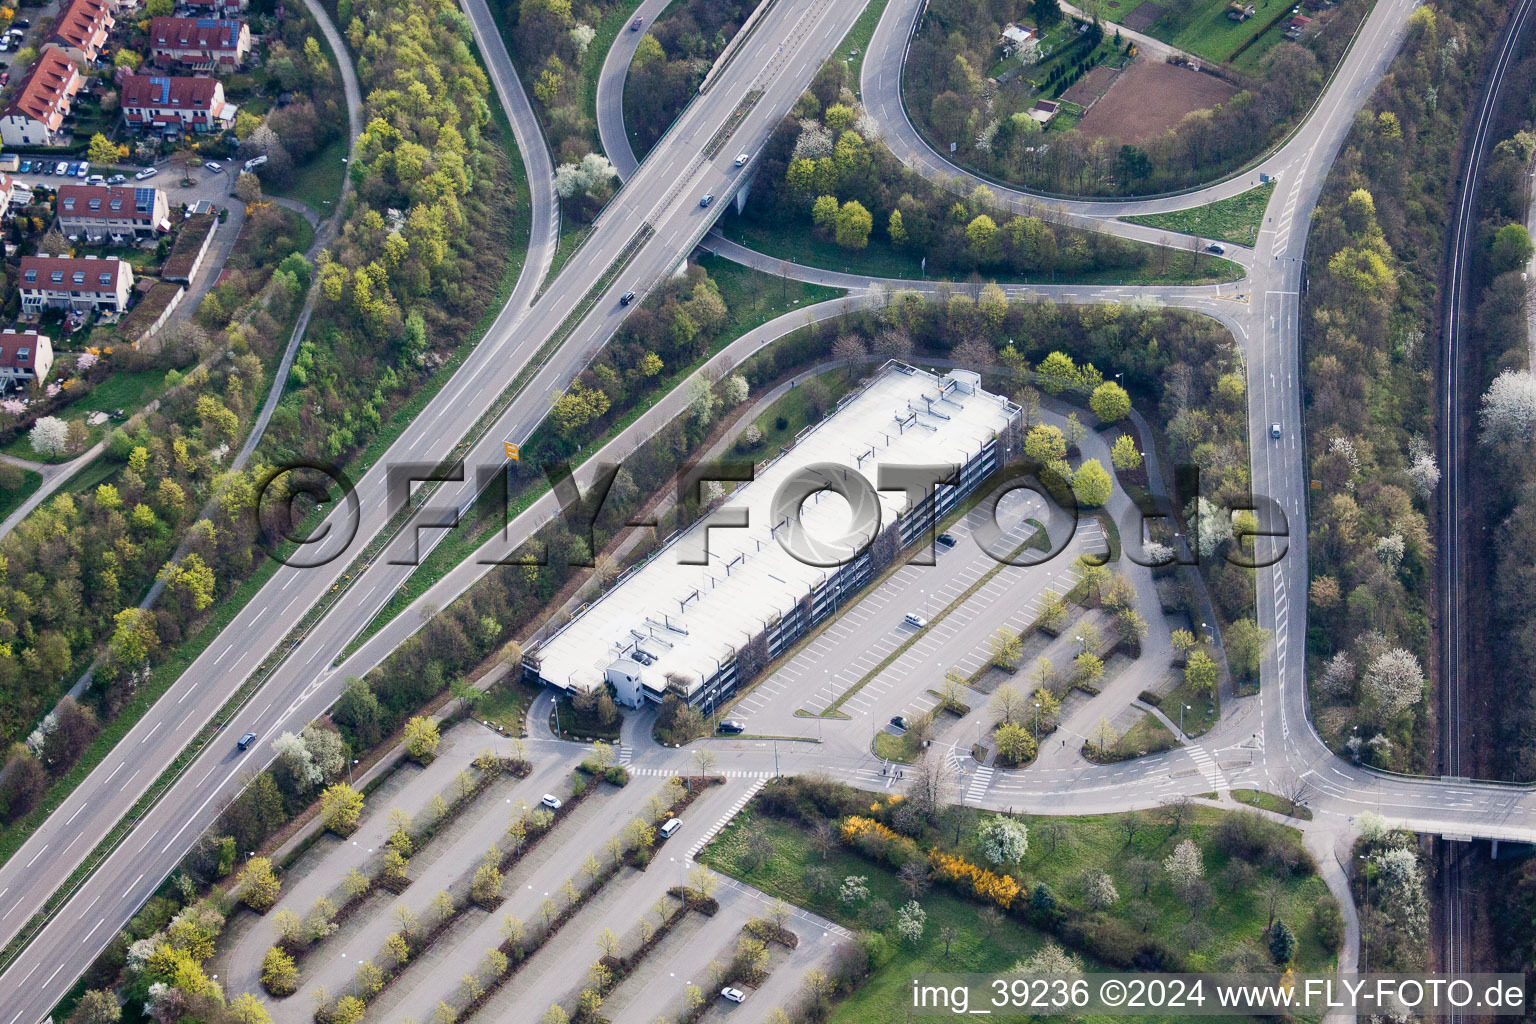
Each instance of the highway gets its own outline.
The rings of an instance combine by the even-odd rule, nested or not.
[[[1332,86],[1301,132],[1260,166],[1280,179],[1257,243],[1245,260],[1251,277],[1228,297],[1175,289],[1031,288],[1014,292],[1072,301],[1146,297],[1208,311],[1233,329],[1249,360],[1254,490],[1276,498],[1291,524],[1288,555],[1259,573],[1259,619],[1277,638],[1264,664],[1262,695],[1240,707],[1198,745],[1124,766],[1091,766],[1035,783],[1027,770],[979,795],[980,805],[1062,811],[1069,791],[1073,813],[1156,805],[1176,792],[1205,790],[1212,771],[1225,783],[1304,777],[1313,788],[1314,831],[1346,833],[1353,815],[1369,808],[1418,831],[1536,839],[1536,798],[1525,788],[1393,778],[1349,766],[1329,753],[1307,722],[1303,648],[1307,572],[1298,361],[1299,292],[1308,222],[1326,174],[1358,108],[1398,48],[1412,0],[1381,0]],[[439,462],[600,281],[607,290],[467,456],[469,466],[497,464],[503,440],[526,438],[556,395],[623,319],[616,295],[654,282],[704,235],[714,214],[696,206],[706,190],[724,197],[734,182],[733,154],[758,147],[859,13],[859,5],[777,4],[713,89],[686,111],[606,210],[579,258],[572,260],[537,305],[528,307],[555,239],[548,158],[483,0],[465,0],[494,83],[507,106],[534,186],[534,245],[516,292],[484,341],[385,458],[357,484],[363,512],[353,552],[388,520],[384,464]],[[15,1013],[0,1024],[39,1020],[213,818],[246,773],[268,759],[266,741],[284,729],[296,729],[330,704],[345,677],[381,660],[420,620],[419,610],[483,571],[468,561],[334,671],[330,663],[410,572],[380,557],[360,574],[347,593],[231,721],[227,735],[256,730],[264,741],[243,760],[234,755],[232,742],[214,743],[3,975]],[[0,935],[10,937],[232,692],[346,569],[350,554],[318,569],[283,569],[0,874]],[[926,172],[956,173],[920,144],[903,154],[899,116],[872,99],[891,84],[917,0],[891,0],[864,65],[864,96],[884,122],[893,151]],[[1004,202],[1059,212],[1126,235],[1117,215],[1202,204],[1249,188],[1248,178],[1236,178],[1186,196],[1138,204],[1059,203],[991,186]],[[779,751],[786,772],[825,767],[862,778],[876,766],[864,748]],[[721,355],[728,361],[806,321],[880,298],[868,292],[767,324]],[[718,741],[723,768],[764,773],[775,756],[760,742]],[[756,88],[763,93],[715,159],[702,151],[740,99]],[[515,546],[553,512],[547,501],[515,521],[503,546]],[[655,232],[611,283],[604,272],[645,223]],[[682,752],[640,747],[634,763],[661,771],[682,762]],[[452,508],[466,503],[473,484],[445,484],[432,504]],[[644,417],[607,452],[623,454],[643,437]],[[686,396],[681,388],[652,411],[657,422],[675,412]],[[1248,763],[1225,775],[1222,758],[1243,750]],[[1267,439],[1272,422],[1283,424],[1281,441]],[[423,549],[441,534],[427,531]]]
[[[857,15],[857,9],[827,2],[776,5],[709,93],[685,112],[641,171],[611,202],[579,257],[571,261],[535,306],[529,306],[555,240],[549,159],[538,136],[530,137],[531,111],[517,110],[517,78],[482,1],[466,5],[498,90],[509,108],[534,188],[534,247],[512,297],[485,339],[396,444],[356,485],[361,514],[352,551],[317,568],[282,568],[40,831],[0,871],[0,937],[9,940],[62,882],[247,676],[264,665],[274,647],[337,582],[355,551],[389,520],[387,466],[413,463],[432,466],[456,451],[457,443],[601,281],[606,290],[476,445],[459,451],[470,468],[467,482],[444,485],[433,507],[464,508],[472,496],[476,467],[502,464],[502,440],[526,438],[567,384],[624,319],[616,297],[631,287],[643,292],[693,246],[720,207],[700,209],[698,198],[710,191],[725,198],[735,178],[734,152],[759,146]],[[5,982],[23,992],[6,1024],[40,1019],[217,814],[248,773],[270,760],[269,740],[285,729],[297,729],[324,710],[340,690],[347,673],[329,667],[351,636],[366,624],[407,576],[411,566],[390,564],[393,548],[353,578],[350,589],[230,721],[227,736],[254,730],[263,741],[242,759],[231,741],[212,743],[7,970]],[[736,127],[728,150],[711,159],[702,152],[744,96],[762,94]],[[607,269],[645,225],[652,233],[617,277],[607,281]],[[345,502],[329,518],[333,537],[344,537]],[[422,555],[443,534],[423,530]]]

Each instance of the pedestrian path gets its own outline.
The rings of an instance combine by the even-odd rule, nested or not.
[[[996,770],[989,766],[980,766],[975,769],[973,777],[964,797],[966,803],[980,804],[985,798],[994,776]]]
[[[686,860],[691,861],[698,853],[745,805],[766,784],[766,778],[757,778],[731,806],[687,851]]]
[[[625,745],[621,743],[617,745],[617,763],[621,766],[628,767],[632,761],[634,750],[632,746]]]
[[[1200,746],[1195,744],[1190,744],[1185,748],[1210,787],[1213,791],[1220,792],[1228,788],[1228,783],[1213,757]]]

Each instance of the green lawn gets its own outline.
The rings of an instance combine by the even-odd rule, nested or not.
[[[492,686],[486,693],[485,697],[474,706],[473,715],[479,720],[491,722],[513,736],[522,736],[525,731],[525,715],[537,691],[522,681],[520,672],[513,677],[502,681]]]
[[[1163,822],[1147,825],[1128,843],[1115,815],[1059,819],[1066,831],[1054,846],[1041,827],[1045,819],[1025,817],[1031,833],[1028,853],[1016,872],[1029,886],[1046,881],[1063,905],[1080,907],[1079,877],[1089,868],[1106,871],[1114,878],[1121,900],[1108,912],[1164,939],[1181,951],[1190,948],[1182,931],[1191,918],[1188,906],[1159,875],[1145,895],[1126,866],[1139,857],[1159,864],[1187,837],[1202,848],[1205,875],[1217,895],[1203,915],[1206,932],[1190,955],[1188,970],[1212,970],[1223,952],[1242,942],[1257,943],[1267,923],[1267,911],[1253,886],[1234,887],[1225,871],[1229,858],[1215,843],[1215,827],[1227,811],[1194,807],[1179,832]],[[871,979],[835,1009],[830,1020],[850,1024],[884,1024],[907,1020],[902,1004],[914,975],[929,972],[989,972],[1006,970],[1038,948],[1046,936],[1006,915],[990,934],[978,916],[978,904],[937,885],[919,900],[928,916],[923,938],[913,945],[888,934]],[[861,927],[859,914],[838,901],[835,891],[817,895],[806,886],[805,871],[812,864],[825,864],[836,881],[853,874],[866,877],[871,896],[896,908],[909,900],[893,872],[840,846],[822,860],[804,828],[757,813],[754,801],[699,856],[704,863],[768,893],[852,927]],[[1320,877],[1286,875],[1279,913],[1299,936],[1298,970],[1327,970],[1334,960],[1318,942],[1312,908],[1331,898]],[[771,855],[756,859],[748,844],[760,835],[772,845]],[[957,934],[946,958],[940,934],[947,925]],[[981,859],[968,849],[973,828],[966,827],[960,849],[974,861]]]
[[[1312,820],[1312,812],[1303,804],[1294,804],[1287,798],[1259,790],[1247,789],[1235,789],[1230,792],[1234,799],[1240,802],[1277,813],[1299,818],[1305,820]]]
[[[1120,218],[1126,222],[1252,247],[1276,183],[1271,181],[1239,195],[1204,206],[1167,213],[1132,216]]]
[[[159,393],[164,383],[165,371],[157,370],[114,373],[85,396],[64,406],[52,415],[66,421],[83,418],[89,413],[103,411],[110,413],[122,408],[129,417]],[[6,454],[33,461],[56,463],[68,461],[80,453],[75,453],[48,459],[41,458],[31,447],[27,431],[23,431],[0,449]],[[115,423],[110,420],[103,424],[89,428],[87,447],[98,442]]]
[[[37,471],[21,469],[22,483],[18,488],[0,488],[0,521],[13,512],[29,497],[38,490],[42,483],[42,476]]]
[[[876,277],[907,279],[946,279],[945,275],[924,272],[920,253],[898,250],[882,235],[875,232],[864,250],[847,250],[806,230],[786,231],[761,225],[727,212],[717,224],[723,236],[775,258],[806,266]],[[1165,270],[1159,273],[1154,266],[1134,271],[1104,271],[1079,275],[1024,274],[1007,277],[1007,283],[1165,284],[1188,284],[1238,281],[1245,275],[1241,267],[1227,260],[1201,255],[1197,269],[1190,253],[1176,250],[1169,256]],[[965,275],[947,279],[964,280]]]
[[[911,736],[910,732],[904,732],[898,735],[883,730],[875,734],[874,745],[874,755],[885,760],[910,764],[917,760],[921,752]]]
[[[341,192],[346,166],[343,161],[348,152],[348,140],[343,136],[334,140],[317,153],[307,162],[295,170],[293,181],[284,188],[266,188],[268,194],[299,201],[310,207],[322,221],[333,214],[337,199]]]
[[[1256,15],[1243,22],[1231,21],[1227,16],[1228,0],[1194,0],[1185,12],[1171,10],[1154,24],[1148,34],[1183,50],[1217,63],[1227,63],[1235,50],[1259,34],[1276,15],[1291,8],[1293,4],[1287,0],[1249,0],[1256,8]],[[1242,56],[1256,61],[1279,36],[1270,32],[1264,39],[1250,47]],[[1124,17],[1126,11],[1115,10],[1115,17]]]
[[[1182,682],[1175,689],[1162,696],[1159,707],[1172,723],[1180,723],[1180,704],[1187,705],[1187,710],[1183,711],[1182,726],[1185,736],[1196,737],[1203,735],[1211,729],[1220,718],[1220,703],[1218,698],[1198,694],[1189,684]],[[1182,678],[1182,670],[1176,670]]]
[[[1146,713],[1128,730],[1111,745],[1108,757],[1089,759],[1102,763],[1126,760],[1168,750],[1178,745],[1173,733],[1152,714]],[[1089,737],[1091,741],[1097,742],[1097,729]]]

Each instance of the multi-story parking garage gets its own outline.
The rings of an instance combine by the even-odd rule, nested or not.
[[[838,606],[999,467],[1022,420],[1020,407],[981,388],[979,375],[959,369],[942,377],[893,361],[775,458],[758,466],[754,479],[735,490],[716,510],[672,537],[645,562],[629,570],[608,594],[526,655],[527,676],[563,689],[585,689],[612,684],[620,701],[633,707],[675,691],[694,704],[717,704]],[[953,484],[926,487],[903,480],[903,476],[920,478],[943,465]]]

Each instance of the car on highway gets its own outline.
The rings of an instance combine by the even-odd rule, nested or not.
[[[563,806],[563,802],[559,798],[552,794],[545,794],[541,801],[542,805],[553,810],[558,810]]]
[[[895,728],[904,731],[908,728],[908,721],[904,716],[898,715],[890,718],[890,724]]]
[[[135,173],[134,178],[137,180],[145,180],[155,176],[159,173],[157,168],[153,167],[146,167]]]
[[[739,720],[735,720],[728,719],[720,722],[718,727],[718,731],[725,734],[740,734],[746,729],[745,723]]]
[[[636,294],[633,290],[629,290],[620,297],[620,306],[627,306],[634,301]]]
[[[668,839],[678,831],[682,827],[682,822],[680,818],[672,818],[662,825],[659,831],[659,837],[663,840]]]
[[[1272,423],[1270,430],[1271,437],[1274,439],[1280,439],[1282,436],[1282,425],[1279,423]]]
[[[748,161],[750,159],[749,154],[744,152],[744,153],[739,154],[735,160],[735,166],[739,168],[745,165]]]
[[[1215,255],[1220,256],[1224,255],[1224,247],[1214,243],[1205,247],[1205,252]]]
[[[713,194],[707,194],[700,199],[699,204],[701,208],[709,206],[715,198]]]
[[[726,987],[721,990],[721,996],[727,1000],[736,1003],[742,1003],[745,997],[745,993],[741,990],[733,987]]]
[[[254,743],[256,736],[256,732],[246,732],[237,742],[237,749],[242,752],[248,750],[250,746]]]
[[[630,24],[630,31],[637,31],[642,27],[643,19],[637,16]]]
[[[925,617],[916,613],[907,613],[904,618],[905,624],[919,629],[927,626],[927,621]]]
[[[956,539],[950,534],[946,532],[938,535],[936,539],[938,544],[946,548],[953,548],[957,543]]]
[[[204,163],[205,168],[210,171],[216,173],[221,173],[223,169],[222,165],[216,161],[210,160]]]

